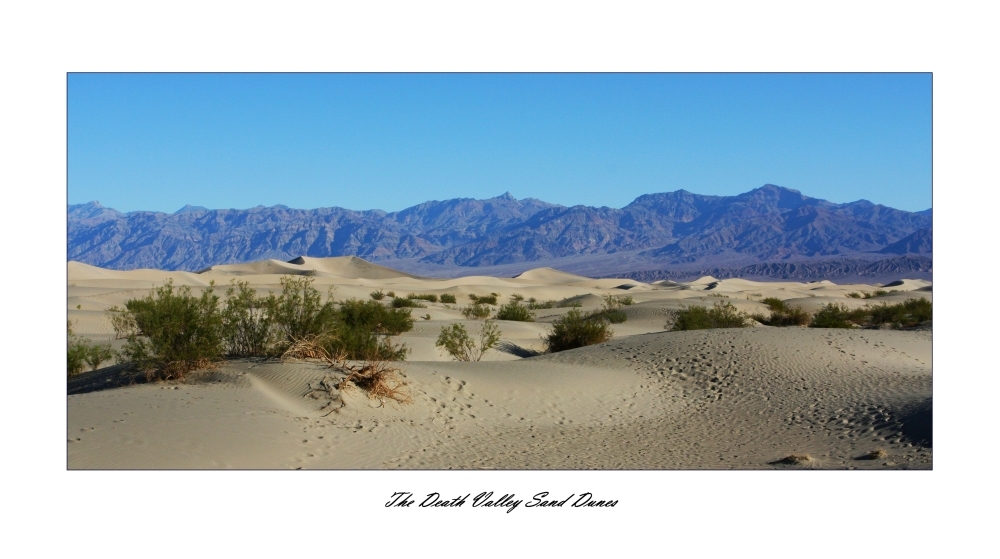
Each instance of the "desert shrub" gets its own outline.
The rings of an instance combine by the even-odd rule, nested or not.
[[[137,334],[138,328],[135,322],[134,316],[118,306],[113,306],[106,311],[106,315],[115,333],[115,339],[127,339],[129,336]]]
[[[163,285],[152,289],[149,295],[141,299],[130,299],[125,304],[126,311],[133,316],[138,332],[129,336],[118,356],[119,362],[126,362],[146,372],[148,378],[183,379],[187,372],[207,366],[221,357],[224,351],[224,344],[222,336],[222,314],[219,308],[219,298],[214,293],[214,283],[205,289],[200,297],[193,296],[187,286],[175,287],[169,278]]]
[[[890,293],[884,290],[877,290],[871,293],[864,293],[863,296],[864,299],[869,299],[887,295]]]
[[[435,294],[415,294],[411,293],[407,295],[407,299],[416,300],[425,300],[434,303],[438,302],[438,296]]]
[[[84,357],[84,361],[90,366],[92,371],[97,370],[102,363],[114,359],[115,353],[110,343],[96,344],[87,346]]]
[[[571,301],[568,297],[556,303],[556,308],[580,308],[583,306],[581,301]]]
[[[536,298],[530,298],[527,304],[527,308],[532,310],[545,309],[550,309],[554,307],[555,301],[550,300],[545,302],[539,302],[534,299]]]
[[[317,340],[319,345],[332,356],[338,356],[343,359],[383,361],[404,361],[409,350],[402,344],[396,345],[388,338],[413,329],[413,321],[409,308],[389,308],[373,300],[364,301],[355,299],[349,299],[340,303],[335,315],[335,327]]]
[[[447,303],[454,304],[458,302],[454,294],[445,293],[440,296],[440,301],[443,303]]]
[[[498,309],[494,318],[500,320],[504,320],[530,322],[534,322],[535,318],[529,309],[512,300]]]
[[[483,304],[496,305],[497,301],[498,294],[494,293],[489,294],[491,295],[482,296],[478,296],[474,294],[470,294],[469,296],[473,303],[479,305]]]
[[[470,337],[464,325],[458,323],[443,327],[435,345],[444,349],[455,359],[459,361],[479,361],[485,353],[499,342],[501,333],[493,320],[486,320],[483,324],[479,337],[478,343]]]
[[[234,279],[226,293],[226,305],[222,313],[222,335],[225,345],[225,353],[230,356],[269,356],[275,344],[274,318],[267,298],[259,297],[247,282],[239,282]]]
[[[388,291],[387,293],[386,291],[386,295],[390,297],[396,297],[396,295],[394,291]]]
[[[515,293],[510,296],[510,299],[512,302],[519,303],[525,300],[524,296],[518,293]]]
[[[620,307],[632,304],[632,297],[619,296],[605,295],[603,298],[604,302],[601,310],[590,314],[588,318],[593,319],[601,318],[606,320],[611,323],[616,324],[624,323],[627,319],[627,315]]]
[[[924,298],[911,298],[902,303],[890,305],[885,303],[878,305],[870,305],[866,309],[869,313],[868,325],[875,327],[883,325],[889,325],[895,327],[912,327],[922,322],[932,320],[932,303]]]
[[[393,297],[391,304],[393,308],[425,308],[425,305],[417,302],[411,298],[405,298]]]
[[[760,302],[766,306],[772,311],[782,312],[786,310],[786,303],[782,300],[778,298],[774,297],[769,297],[761,300]]]
[[[79,340],[69,342],[67,353],[67,362],[68,376],[72,376],[80,374],[83,372],[87,354],[87,347],[85,343]]]
[[[397,335],[412,330],[414,321],[411,316],[411,311],[406,308],[389,308],[377,302],[350,299],[341,302],[335,314],[338,322],[338,330],[344,328],[355,330],[366,330],[385,335]]]
[[[728,302],[718,302],[710,309],[700,306],[691,306],[679,311],[674,311],[674,322],[672,330],[677,331],[722,328],[740,328],[750,326],[749,316],[745,313],[737,310],[733,304]]]
[[[553,329],[545,339],[548,352],[557,352],[605,342],[612,337],[613,332],[605,321],[599,317],[596,318],[577,309],[572,309],[567,314],[553,322]]]
[[[857,292],[850,292],[845,295],[849,298],[861,299],[863,297],[861,293]]]
[[[627,319],[627,314],[623,311],[619,309],[614,310],[609,310],[601,311],[600,315],[611,323],[616,324],[624,323]]]
[[[717,298],[730,298],[728,297],[730,296],[719,293],[712,293],[708,295],[708,297]]]
[[[761,300],[771,311],[770,315],[755,314],[750,317],[761,323],[771,326],[804,326],[809,324],[811,320],[811,315],[798,306],[792,306],[777,298],[772,297]]]
[[[385,294],[382,290],[378,290],[370,293],[370,296],[373,300],[378,301],[382,300],[385,296]]]
[[[491,309],[483,304],[477,303],[461,309],[461,313],[468,319],[486,319],[491,314]]]
[[[282,294],[276,297],[273,293],[268,296],[266,305],[277,332],[285,344],[310,336],[314,336],[333,330],[335,326],[335,310],[331,294],[327,302],[323,304],[321,293],[312,286],[313,278],[303,276],[295,277],[286,276],[281,278]]]
[[[863,324],[866,320],[867,316],[867,312],[863,309],[850,310],[845,305],[838,303],[829,303],[823,307],[813,315],[810,327],[819,328],[854,328]]]

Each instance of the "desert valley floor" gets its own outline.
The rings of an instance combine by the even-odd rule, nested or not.
[[[483,322],[465,319],[454,304],[428,303],[426,309],[413,309],[415,327],[398,338],[412,350],[402,367],[412,403],[371,400],[358,390],[345,390],[337,413],[321,408],[329,402],[306,395],[330,370],[319,361],[231,360],[212,370],[190,374],[187,381],[119,386],[120,367],[108,367],[69,379],[67,464],[70,469],[325,469],[828,469],[927,469],[932,467],[931,407],[932,397],[931,330],[861,330],[758,326],[746,328],[670,332],[664,329],[672,310],[727,301],[747,312],[765,312],[761,298],[776,297],[811,312],[832,301],[856,308],[874,301],[846,297],[849,292],[896,290],[877,301],[900,302],[912,297],[932,298],[930,281],[902,280],[888,286],[703,279],[684,283],[585,278],[542,267],[511,278],[476,276],[447,279],[420,278],[349,257],[217,266],[201,273],[148,270],[116,271],[70,262],[68,274],[68,313],[77,334],[99,342],[113,339],[105,310],[144,295],[168,278],[197,292],[214,280],[221,293],[233,278],[248,282],[262,294],[280,291],[281,276],[309,274],[321,292],[334,285],[336,299],[368,299],[371,291],[457,295],[459,306],[468,304],[470,294],[498,293],[502,303],[515,293],[541,301],[571,299],[587,310],[600,308],[604,294],[630,295],[636,304],[624,307],[628,321],[613,325],[614,337],[606,343],[544,355],[542,337],[568,308],[537,309],[535,322],[498,321],[503,341],[479,362],[456,362],[434,345],[442,326],[461,321],[474,334]],[[809,454],[809,462],[790,466],[779,462],[787,456]],[[869,460],[865,455],[881,447],[886,456]]]

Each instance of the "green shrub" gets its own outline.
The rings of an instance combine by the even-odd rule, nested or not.
[[[443,303],[447,303],[454,304],[458,302],[454,294],[445,293],[440,296],[440,301]]]
[[[474,294],[470,294],[470,298],[473,302],[473,303],[478,305],[482,304],[497,305],[497,300],[498,294],[494,293],[489,294],[491,295],[483,296],[478,296]]]
[[[393,308],[425,308],[426,306],[417,302],[410,298],[403,298],[393,297],[391,304]]]
[[[96,344],[87,346],[84,361],[91,367],[91,371],[97,370],[102,363],[111,360],[115,357],[115,353],[110,343]]]
[[[77,339],[73,334],[70,328],[67,353],[67,364],[68,376],[74,376],[82,373],[87,360],[90,339]]]
[[[561,308],[580,308],[583,306],[581,301],[571,301],[569,297],[556,303],[556,307]]]
[[[443,327],[435,345],[443,348],[455,359],[459,361],[479,361],[485,353],[499,342],[501,333],[493,320],[486,320],[483,324],[480,334],[478,343],[471,339],[464,325],[456,323],[449,326]]]
[[[528,308],[519,304],[518,301],[513,300],[498,309],[494,318],[500,320],[504,320],[530,322],[534,322],[535,318]]]
[[[524,296],[518,293],[515,293],[510,296],[511,301],[517,303],[524,301]]]
[[[302,276],[294,277],[285,276],[281,278],[282,294],[277,297],[272,293],[267,299],[267,308],[279,336],[286,344],[311,336],[316,336],[332,331],[335,327],[335,310],[332,298],[332,289],[327,302],[323,304],[320,292],[312,286],[314,278]]]
[[[813,315],[810,327],[819,328],[854,328],[859,326],[864,323],[867,314],[863,309],[851,310],[845,305],[838,303],[829,303],[823,307]]]
[[[863,297],[861,293],[857,292],[850,292],[845,295],[849,298],[861,299]]]
[[[730,298],[728,297],[730,296],[719,293],[712,293],[706,296],[716,298]]]
[[[605,295],[603,298],[604,302],[601,310],[589,315],[590,320],[600,318],[605,319],[611,323],[616,324],[624,323],[627,319],[627,314],[620,307],[633,304],[631,296],[619,296]]]
[[[677,331],[722,328],[739,328],[751,326],[750,317],[745,313],[737,310],[733,304],[728,302],[718,302],[710,309],[700,306],[691,306],[679,311],[674,312],[674,322],[672,330]]]
[[[782,300],[778,298],[774,297],[769,297],[761,300],[760,302],[767,306],[771,311],[782,312],[786,310],[786,303]]]
[[[376,301],[380,301],[385,297],[385,293],[381,290],[377,290],[370,293],[370,297],[374,300]]]
[[[233,280],[226,293],[226,305],[222,313],[222,335],[226,349],[226,355],[235,357],[266,356],[271,354],[276,341],[275,337],[274,318],[268,303],[268,299],[257,295],[254,289],[250,288],[249,283]]]
[[[438,296],[435,294],[421,294],[419,295],[411,293],[407,295],[407,299],[416,300],[425,300],[434,303],[438,302]]]
[[[890,293],[884,290],[877,290],[871,293],[864,293],[863,298],[865,299],[869,299],[887,295]]]
[[[207,366],[221,357],[224,351],[224,344],[222,336],[222,315],[219,308],[219,298],[213,293],[214,283],[204,290],[200,297],[193,297],[188,286],[174,287],[172,280],[168,279],[163,286],[153,288],[147,297],[128,300],[125,305],[126,311],[131,314],[137,327],[137,333],[129,336],[118,357],[119,362],[127,362],[146,372],[148,378],[183,379],[187,372]]]
[[[138,326],[136,325],[134,316],[125,309],[114,306],[106,310],[108,319],[115,333],[115,339],[126,339],[130,336],[138,334]]]
[[[530,298],[527,304],[527,308],[532,310],[545,309],[551,309],[555,305],[555,301],[550,300],[545,302],[537,302],[534,298]]]
[[[490,316],[491,310],[488,306],[480,303],[477,303],[463,308],[462,307],[461,312],[466,319],[484,319]]]
[[[397,335],[412,330],[414,322],[411,316],[411,311],[407,308],[389,308],[375,301],[365,301],[352,299],[341,302],[336,312],[336,317],[339,323],[337,330],[343,329],[371,331],[383,335]]]
[[[585,314],[577,309],[572,309],[567,314],[553,322],[553,329],[545,339],[548,352],[557,352],[605,342],[612,338],[613,332],[605,321],[599,318],[595,319],[590,315]]]
[[[750,317],[761,323],[771,326],[804,326],[809,324],[811,320],[810,314],[805,311],[800,306],[792,306],[777,298],[770,297],[761,300],[771,311],[770,315],[755,314]]]
[[[870,314],[869,325],[875,327],[883,325],[890,325],[894,327],[911,327],[932,319],[932,303],[924,298],[911,298],[902,303],[891,305],[884,303],[867,307]]]

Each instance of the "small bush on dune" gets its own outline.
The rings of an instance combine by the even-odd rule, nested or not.
[[[556,304],[556,308],[582,308],[583,304],[579,301],[572,301],[568,298],[560,301]]]
[[[588,318],[592,319],[601,318],[606,320],[611,323],[616,324],[624,323],[627,319],[627,314],[620,307],[633,304],[631,296],[619,296],[605,295],[603,298],[603,306],[601,310],[591,314]]]
[[[521,305],[516,301],[512,301],[502,306],[498,309],[494,318],[501,320],[519,321],[528,322],[534,322],[535,318],[533,314],[527,307]]]
[[[474,294],[470,294],[469,296],[473,303],[477,305],[487,304],[490,305],[497,305],[497,300],[498,294],[494,293],[489,294],[491,295],[483,296],[478,296]]]
[[[483,304],[477,303],[463,308],[462,307],[461,312],[466,319],[484,319],[490,316],[491,310],[489,307]]]
[[[863,296],[864,299],[869,299],[887,295],[890,293],[884,290],[877,290],[871,293],[864,293]]]
[[[425,300],[429,302],[436,303],[438,300],[438,296],[435,294],[417,294],[411,293],[407,295],[407,299],[416,300]]]
[[[518,293],[515,293],[510,296],[510,300],[513,302],[518,303],[524,301],[524,296]]]
[[[385,293],[381,290],[377,290],[370,293],[370,297],[374,300],[376,301],[380,301],[385,297]]]
[[[813,315],[810,327],[819,328],[855,328],[861,326],[866,321],[867,315],[866,311],[862,309],[851,310],[845,305],[838,303],[830,303],[825,305]]]
[[[870,314],[869,325],[876,327],[883,325],[890,325],[894,327],[910,327],[915,326],[923,322],[932,320],[932,303],[924,298],[911,298],[902,303],[891,305],[884,303],[867,307]]]
[[[408,308],[389,308],[375,301],[365,301],[349,299],[342,302],[336,312],[336,327],[330,330],[322,340],[320,345],[332,355],[339,355],[346,359],[361,360],[365,359],[395,361],[404,360],[409,350],[403,344],[396,345],[387,338],[412,330],[414,321]]]
[[[527,308],[532,310],[545,309],[551,309],[555,305],[555,301],[550,300],[545,302],[539,302],[534,299],[536,298],[530,298],[527,304]]]
[[[425,305],[419,303],[410,298],[401,298],[393,297],[391,304],[393,308],[425,308]]]
[[[565,315],[554,322],[552,331],[545,339],[548,352],[557,352],[582,347],[608,341],[612,337],[613,332],[603,318],[585,314],[577,309],[572,309]]]
[[[862,298],[862,294],[858,292],[850,292],[845,295],[849,298],[861,299]]]
[[[769,297],[767,298],[761,299],[761,303],[768,307],[772,311],[782,312],[786,310],[786,303],[782,300],[778,298],[774,297]]]
[[[268,306],[268,299],[257,295],[247,282],[239,282],[234,279],[226,293],[226,305],[222,313],[222,335],[226,348],[226,355],[237,357],[264,356],[270,353],[275,343],[274,318]]]
[[[744,312],[738,311],[732,303],[726,302],[718,302],[710,309],[700,306],[691,306],[685,309],[674,312],[674,322],[672,330],[677,331],[722,328],[739,328],[751,326],[750,317]]]
[[[200,297],[193,296],[188,286],[174,287],[171,279],[162,286],[153,288],[149,295],[141,299],[133,299],[126,302],[126,311],[131,314],[137,327],[137,333],[129,336],[119,355],[119,361],[131,363],[147,374],[147,378],[176,379],[183,380],[186,373],[192,370],[205,367],[220,359],[224,350],[222,334],[222,314],[219,308],[219,299],[213,292],[213,284],[205,289]]]
[[[84,360],[90,367],[92,371],[97,370],[102,363],[112,360],[116,355],[110,343],[89,345],[86,349]]]
[[[771,326],[804,326],[809,324],[811,320],[810,314],[800,308],[802,307],[788,305],[783,301],[777,298],[770,297],[761,300],[771,311],[770,315],[755,314],[750,317],[761,323]]]
[[[287,342],[330,331],[334,328],[335,310],[332,298],[332,290],[326,303],[322,303],[321,293],[313,287],[313,278],[304,276],[294,277],[281,277],[282,293],[278,297],[271,293],[267,299],[267,308],[278,332]]]
[[[459,361],[480,361],[485,352],[494,347],[499,342],[501,333],[493,320],[486,320],[483,324],[479,337],[478,343],[471,338],[463,324],[453,324],[447,327],[443,327],[435,345],[444,349],[455,359]]]
[[[440,302],[445,303],[453,304],[457,303],[456,295],[447,293],[440,296]]]

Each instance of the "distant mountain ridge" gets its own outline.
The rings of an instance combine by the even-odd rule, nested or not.
[[[389,265],[393,259],[409,259],[430,264],[470,267],[535,262],[582,255],[630,254],[654,262],[689,266],[703,260],[768,261],[879,253],[897,255],[931,253],[931,211],[906,212],[865,201],[836,204],[775,185],[767,185],[736,196],[706,196],[683,191],[643,195],[622,209],[555,205],[531,198],[518,200],[508,193],[482,201],[468,198],[426,202],[397,212],[347,210],[342,208],[294,209],[282,206],[219,210],[188,206],[172,214],[142,211],[124,214],[95,202],[68,207],[68,259],[112,269],[156,268],[196,271],[213,265],[299,257],[355,256]]]

